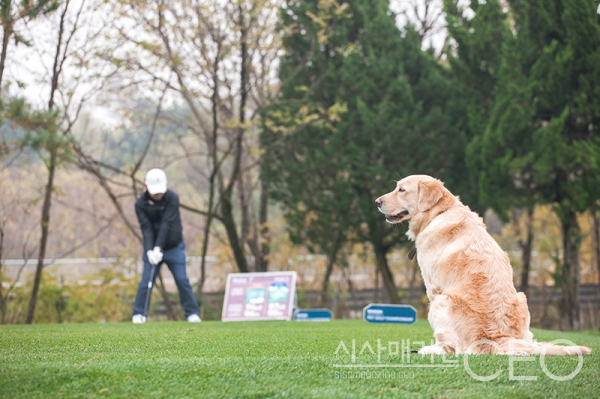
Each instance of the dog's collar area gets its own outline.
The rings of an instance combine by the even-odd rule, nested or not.
[[[411,260],[413,259],[417,251],[416,245],[413,245],[413,246],[409,252],[408,255],[408,259]]]

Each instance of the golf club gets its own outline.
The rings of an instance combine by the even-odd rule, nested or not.
[[[149,307],[151,292],[153,286],[154,276],[155,272],[157,268],[162,262],[160,262],[155,265],[152,266],[150,277],[148,284],[148,289],[145,302],[144,313],[143,315],[146,320],[147,318],[147,314]]]

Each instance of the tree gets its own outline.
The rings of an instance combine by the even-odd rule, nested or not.
[[[466,103],[467,122],[465,129],[469,142],[480,135],[486,129],[494,104],[498,74],[501,63],[501,48],[507,32],[506,17],[497,1],[482,3],[475,1],[470,1],[470,9],[474,15],[468,13],[459,5],[457,0],[444,0],[448,32],[452,41],[446,53],[453,78],[456,83],[455,99]],[[471,170],[478,171],[481,165],[472,160],[470,153],[480,154],[477,149],[469,149],[467,153],[467,162]],[[477,188],[481,183],[479,175],[475,174],[472,187]],[[481,201],[487,205],[489,198],[484,197]],[[473,195],[478,197],[481,190],[476,190]]]
[[[359,2],[335,3],[323,1],[287,2],[282,14],[282,22],[288,33],[284,40],[286,55],[282,58],[279,76],[283,84],[281,96],[268,112],[263,139],[269,155],[265,160],[272,196],[283,204],[288,222],[329,255],[338,228],[348,226],[341,237],[371,244],[378,270],[382,276],[389,300],[396,303],[399,299],[387,258],[389,250],[405,240],[400,231],[386,224],[374,205],[374,199],[389,190],[388,179],[418,173],[428,173],[444,179],[453,191],[470,197],[471,188],[465,180],[464,145],[468,142],[464,132],[463,103],[450,101],[454,92],[445,71],[430,53],[421,51],[421,36],[410,27],[401,35],[388,8],[388,2],[382,0],[368,6]],[[311,229],[325,230],[328,224],[332,224],[328,234],[311,234]]]
[[[21,101],[12,102],[8,111],[11,121],[19,125],[28,133],[22,141],[22,145],[32,148],[38,152],[48,171],[47,179],[44,189],[40,224],[41,230],[38,259],[26,320],[28,324],[33,322],[48,243],[52,197],[55,186],[55,174],[57,169],[71,154],[73,140],[69,134],[78,118],[84,103],[88,100],[101,88],[104,81],[100,79],[87,81],[84,89],[80,89],[80,82],[91,75],[98,77],[91,61],[95,56],[94,45],[102,27],[94,23],[94,12],[98,10],[99,5],[82,1],[74,8],[69,0],[59,6],[56,20],[43,21],[48,27],[55,23],[50,49],[43,46],[36,48],[36,53],[41,59],[41,63],[48,59],[43,56],[49,54],[51,62],[45,75],[36,77],[47,84],[48,92],[47,101],[44,108],[36,109],[27,106]],[[62,81],[63,74],[67,68],[72,68],[76,73],[73,79]],[[49,38],[40,36],[31,38],[32,42],[44,43]],[[76,35],[85,21],[88,24],[81,35]],[[84,21],[84,9],[90,18]],[[27,8],[31,8],[26,1]]]
[[[300,3],[288,1],[282,11],[282,28],[287,32],[283,42],[287,53],[281,60],[279,79],[283,83],[280,96],[264,115],[263,146],[267,151],[263,161],[261,178],[268,182],[271,196],[283,205],[289,233],[293,242],[308,244],[311,250],[326,253],[328,260],[322,290],[322,303],[326,299],[329,279],[339,251],[348,239],[351,229],[361,225],[362,219],[356,209],[355,191],[348,181],[348,170],[339,166],[348,164],[343,133],[338,130],[339,118],[346,113],[344,98],[331,89],[340,85],[342,81],[339,69],[344,60],[354,49],[360,22],[349,4],[313,1]],[[397,298],[395,287],[390,292]]]
[[[514,60],[519,57],[514,45],[506,14],[498,0],[484,3],[470,2],[470,9],[475,15],[470,15],[453,0],[445,0],[445,7],[447,12],[448,30],[455,44],[448,54],[448,59],[462,96],[467,101],[468,121],[468,136],[472,139],[467,148],[466,159],[480,203],[493,210],[504,221],[511,220],[517,230],[521,233],[517,242],[521,250],[522,269],[521,278],[521,291],[527,292],[532,246],[534,233],[532,216],[536,199],[529,183],[525,180],[516,191],[513,182],[502,169],[519,169],[521,165],[509,164],[505,158],[496,158],[493,153],[502,145],[499,136],[481,134],[487,129],[502,131],[504,143],[509,143],[513,152],[522,154],[527,149],[523,141],[527,141],[527,136],[522,134],[522,118],[526,113],[526,107],[514,108],[515,114],[501,119],[494,113],[495,108],[511,102],[523,105],[523,91],[528,87],[518,84],[506,86],[498,82],[504,74],[518,74],[519,70],[514,66]],[[525,169],[519,178],[526,180],[530,175]]]
[[[188,114],[178,122],[182,131],[190,134],[180,141],[185,159],[189,166],[195,170],[199,196],[196,204],[181,207],[205,217],[201,271],[200,290],[204,280],[205,263],[213,221],[221,222],[229,242],[235,262],[242,273],[252,270],[246,258],[247,246],[255,256],[255,270],[266,270],[268,246],[267,209],[266,197],[262,195],[261,205],[255,213],[253,192],[261,190],[257,181],[256,158],[260,151],[252,146],[252,138],[256,133],[256,116],[269,98],[273,80],[269,70],[278,50],[278,37],[272,30],[276,2],[268,0],[235,1],[183,1],[162,3],[114,2],[121,23],[116,24],[116,39],[124,42],[122,49],[104,55],[121,68],[123,76],[129,74],[139,89],[150,93],[165,86],[170,97],[185,104]],[[182,14],[183,9],[191,11]]]
[[[23,128],[27,132],[20,145],[32,148],[40,155],[48,171],[47,183],[45,187],[41,219],[41,232],[38,261],[26,319],[26,323],[31,324],[33,321],[44,263],[49,228],[51,199],[54,185],[54,177],[57,166],[69,156],[69,139],[60,135],[60,114],[56,110],[28,111],[24,101],[18,102],[14,101],[10,103],[11,109],[6,113],[9,119]]]
[[[520,75],[518,64],[519,54],[504,14],[498,1],[475,5],[476,14],[464,27],[450,29],[459,39],[458,57],[451,60],[454,68],[471,97],[471,109],[477,110],[470,113],[473,139],[467,149],[467,162],[479,188],[480,201],[490,208],[505,221],[511,219],[518,232],[518,244],[521,250],[522,269],[520,289],[527,295],[532,246],[534,234],[533,225],[533,214],[536,197],[531,181],[532,172],[520,162],[497,156],[499,147],[507,146],[515,158],[525,156],[530,147],[528,130],[528,85]],[[479,74],[485,85],[463,73],[460,69],[465,69],[475,75]],[[502,114],[502,110],[512,109],[510,116]],[[489,51],[498,46],[502,51]],[[515,176],[519,181],[518,185],[513,184]],[[510,75],[513,83],[507,84]],[[474,25],[474,30],[467,30]],[[488,88],[482,92],[482,87]],[[486,67],[482,73],[482,66]]]
[[[329,139],[336,139],[340,137],[328,129],[317,129],[313,126],[307,126],[305,131],[280,136],[271,132],[263,134],[263,146],[268,149],[262,160],[263,164],[261,178],[269,182],[270,194],[274,200],[282,204],[286,221],[286,228],[293,243],[299,245],[306,245],[311,252],[325,254],[328,258],[322,287],[321,302],[324,307],[328,294],[329,280],[340,251],[344,244],[348,242],[353,227],[362,222],[356,211],[353,190],[347,183],[345,171],[339,169],[339,154],[331,154],[331,148],[339,148],[337,142],[322,144]]]
[[[6,58],[8,51],[8,47],[11,36],[15,37],[15,44],[22,43],[30,46],[30,42],[16,30],[15,25],[22,20],[31,20],[40,15],[48,14],[56,10],[59,6],[59,2],[54,0],[39,0],[35,1],[25,0],[20,1],[8,0],[2,0],[0,3],[0,23],[2,24],[3,36],[2,49],[0,55],[0,88],[2,85]]]
[[[496,176],[502,183],[481,185],[488,198],[495,197],[497,191],[504,189],[509,193],[499,197],[522,201],[550,204],[561,221],[563,246],[562,262],[555,275],[562,291],[561,310],[564,328],[580,328],[579,294],[580,272],[579,249],[582,237],[576,214],[594,207],[599,196],[600,144],[597,138],[600,119],[599,103],[600,77],[598,62],[600,58],[600,27],[594,1],[577,2],[566,0],[555,0],[550,3],[510,1],[513,30],[502,46],[502,62],[497,83],[497,94],[489,122],[480,139],[482,151],[480,162],[484,167],[482,173]]]

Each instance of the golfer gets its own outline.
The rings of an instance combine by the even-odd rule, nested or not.
[[[180,300],[188,322],[201,322],[198,312],[198,305],[186,273],[186,267],[185,244],[183,240],[181,219],[179,209],[179,197],[174,191],[167,189],[167,177],[162,169],[152,169],[147,172],[145,180],[145,190],[135,202],[135,208],[137,216],[143,235],[143,258],[144,267],[134,304],[132,322],[138,324],[146,322],[147,305],[151,289],[150,280],[153,285],[162,263],[166,263],[173,275],[179,292]]]

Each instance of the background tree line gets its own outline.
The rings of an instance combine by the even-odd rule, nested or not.
[[[83,253],[98,256],[99,243],[109,243],[101,251],[112,254],[135,253],[140,235],[131,205],[143,188],[144,171],[156,165],[165,168],[174,189],[181,192],[188,248],[203,258],[197,290],[201,292],[206,281],[206,256],[221,250],[240,272],[290,268],[273,262],[284,251],[278,236],[285,230],[292,246],[327,256],[321,282],[322,300],[326,300],[331,273],[348,268],[348,250],[359,245],[368,254],[391,302],[400,302],[398,271],[389,258],[407,245],[403,229],[386,225],[373,205],[374,198],[393,188],[393,180],[419,172],[441,178],[449,189],[482,215],[489,209],[512,227],[510,245],[521,250],[519,288],[528,291],[532,252],[539,248],[539,218],[557,217],[562,247],[554,255],[553,279],[563,292],[560,307],[564,328],[578,328],[581,318],[577,291],[582,281],[581,256],[586,235],[590,236],[597,269],[586,272],[600,274],[600,220],[598,215],[600,146],[597,138],[600,109],[600,24],[595,1],[417,1],[247,0],[107,1],[27,1],[2,3],[3,43],[0,70],[3,126],[0,142],[4,183],[19,184],[33,195],[26,201],[6,195],[0,226],[0,258],[26,257],[33,252],[38,259],[28,307],[27,323],[34,321],[37,295],[44,270],[44,258]],[[75,217],[94,219],[94,227],[56,245],[52,207],[57,205]],[[62,189],[77,177],[92,182],[79,199]],[[46,182],[33,188],[17,176],[25,170]],[[37,232],[16,221],[24,214],[39,218]],[[15,283],[6,279],[0,297],[5,304]],[[585,214],[593,221],[584,233],[580,225]],[[414,264],[410,272],[418,279]]]

